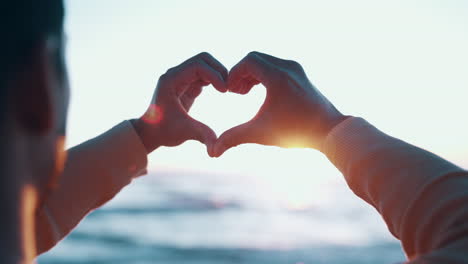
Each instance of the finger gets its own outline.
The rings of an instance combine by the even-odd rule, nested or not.
[[[228,72],[227,68],[208,52],[203,52],[198,55],[198,56],[204,60],[207,64],[220,73],[223,78],[223,79],[226,83],[228,76]]]
[[[226,92],[227,90],[226,82],[224,80],[221,74],[210,66],[203,60],[199,60],[197,61],[193,61],[188,64],[183,66],[182,71],[182,80],[190,84],[197,83],[201,81],[212,84],[218,91],[222,92]],[[184,91],[179,91],[181,95]]]
[[[206,125],[192,118],[190,118],[191,128],[190,126],[191,130],[190,132],[191,134],[189,138],[190,139],[196,140],[206,145],[207,149],[207,152],[210,154],[213,147],[216,141],[217,137],[214,131]]]
[[[244,79],[240,82],[239,87],[239,93],[241,94],[245,94],[249,93],[252,88],[260,83],[256,80],[250,78],[248,79]]]
[[[253,53],[258,57],[264,60],[276,65],[280,65],[288,61],[268,54],[256,51],[255,51],[251,53]]]
[[[278,58],[268,54],[258,52],[254,52],[256,53],[258,57],[267,62],[280,68],[284,69],[288,71],[294,71],[298,72],[302,74],[305,74],[304,70],[301,64],[296,61],[287,59]]]
[[[258,136],[256,132],[255,126],[253,122],[249,120],[249,122],[243,124],[232,128],[226,131],[219,137],[214,146],[212,152],[209,156],[217,157],[221,156],[225,151],[233,147],[237,146],[241,144],[250,143],[258,143],[257,140]]]
[[[188,112],[193,104],[196,97],[197,97],[201,94],[202,90],[202,86],[196,86],[198,87],[189,88],[189,90],[180,97],[180,100],[186,112],[187,111]]]
[[[240,83],[246,80],[253,80],[258,83],[262,83],[268,87],[271,80],[274,75],[275,70],[274,65],[260,58],[256,52],[252,52],[248,54],[248,55],[232,68],[229,74],[228,79],[227,85],[229,90],[233,92],[240,93]]]
[[[199,82],[192,84],[190,87],[183,95],[184,96],[188,98],[193,99],[197,98],[201,93],[202,91],[202,87],[209,85],[209,83],[208,82],[200,81]]]

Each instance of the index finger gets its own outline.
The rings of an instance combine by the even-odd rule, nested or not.
[[[245,57],[237,64],[233,67],[229,73],[227,84],[229,90],[233,92],[240,93],[242,88],[240,84],[243,80],[247,79],[252,80],[259,82],[263,84],[268,88],[268,84],[270,83],[272,75],[274,74],[274,66],[270,63],[260,58],[256,52],[251,52]]]
[[[225,81],[227,81],[228,75],[228,71],[226,67],[213,56],[210,53],[206,52],[202,52],[197,56],[204,60],[207,64],[220,73],[224,80]]]
[[[189,84],[200,82],[212,84],[218,91],[223,92],[227,91],[226,83],[221,74],[221,73],[215,70],[202,59],[198,59],[186,63],[179,66],[178,75],[178,84],[184,83]],[[180,89],[187,89],[187,87],[183,85],[178,85],[177,88]],[[180,90],[176,93],[181,96],[185,91]]]

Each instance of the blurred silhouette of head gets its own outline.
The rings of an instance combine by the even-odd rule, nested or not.
[[[64,56],[64,35],[63,31],[64,17],[64,6],[62,0],[5,0],[0,3],[0,128],[1,135],[0,160],[0,166],[15,167],[23,172],[10,175],[2,175],[2,185],[7,182],[14,184],[20,182],[25,182],[36,187],[41,198],[53,182],[63,166],[65,152],[63,147],[69,96],[68,80]]]

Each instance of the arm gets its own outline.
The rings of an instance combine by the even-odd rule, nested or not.
[[[145,149],[129,121],[125,121],[102,135],[69,150],[66,165],[58,187],[47,199],[45,204],[37,214],[36,222],[37,244],[38,253],[43,253],[52,247],[72,230],[87,214],[112,198],[135,177],[146,173],[147,158]]]
[[[146,170],[147,160],[146,155],[161,146],[177,146],[190,139],[198,140],[210,149],[216,139],[216,135],[210,128],[189,116],[188,112],[197,96],[201,93],[203,87],[211,84],[221,92],[226,92],[225,81],[228,72],[217,60],[207,53],[202,53],[171,69],[165,74],[161,76],[147,112],[141,118],[123,122],[114,128],[100,136],[85,143],[69,150],[66,166],[57,189],[49,195],[44,204],[37,213],[36,222],[36,233],[37,249],[39,254],[48,250],[64,237],[91,211],[102,205],[111,199],[135,177],[144,174]]]
[[[233,68],[229,75],[228,87],[230,91],[243,94],[248,92],[254,85],[261,83],[267,88],[267,97],[259,112],[251,121],[226,131],[215,144],[213,155],[218,157],[229,148],[245,143],[253,143],[286,147],[292,146],[314,148],[321,150],[341,171],[351,189],[360,197],[377,209],[384,219],[390,231],[400,240],[411,263],[466,263],[468,248],[468,173],[454,165],[433,154],[386,135],[378,130],[362,119],[342,115],[309,81],[302,68],[295,62],[280,59],[253,51]]]
[[[334,128],[325,141],[323,151],[328,157],[344,175],[348,184],[354,193],[376,208],[382,216],[392,234],[401,240],[404,249],[411,263],[465,263],[468,250],[468,172],[431,153],[384,134],[362,119],[358,118],[350,118]]]

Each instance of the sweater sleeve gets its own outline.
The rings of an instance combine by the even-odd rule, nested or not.
[[[58,188],[52,192],[38,213],[36,219],[36,225],[37,247],[38,253],[43,253],[51,248],[71,231],[89,212],[104,204],[112,198],[135,177],[146,174],[147,155],[144,147],[130,122],[124,121],[107,132],[99,136],[73,148],[68,151],[68,156],[63,175],[61,177]]]
[[[411,264],[422,263],[432,264],[437,263],[453,264],[457,263],[468,263],[468,172],[433,154],[385,134],[361,118],[351,117],[336,126],[326,138],[322,150],[336,167],[342,172],[349,186],[354,193],[371,205],[381,214],[391,233],[401,241],[404,250]]]

